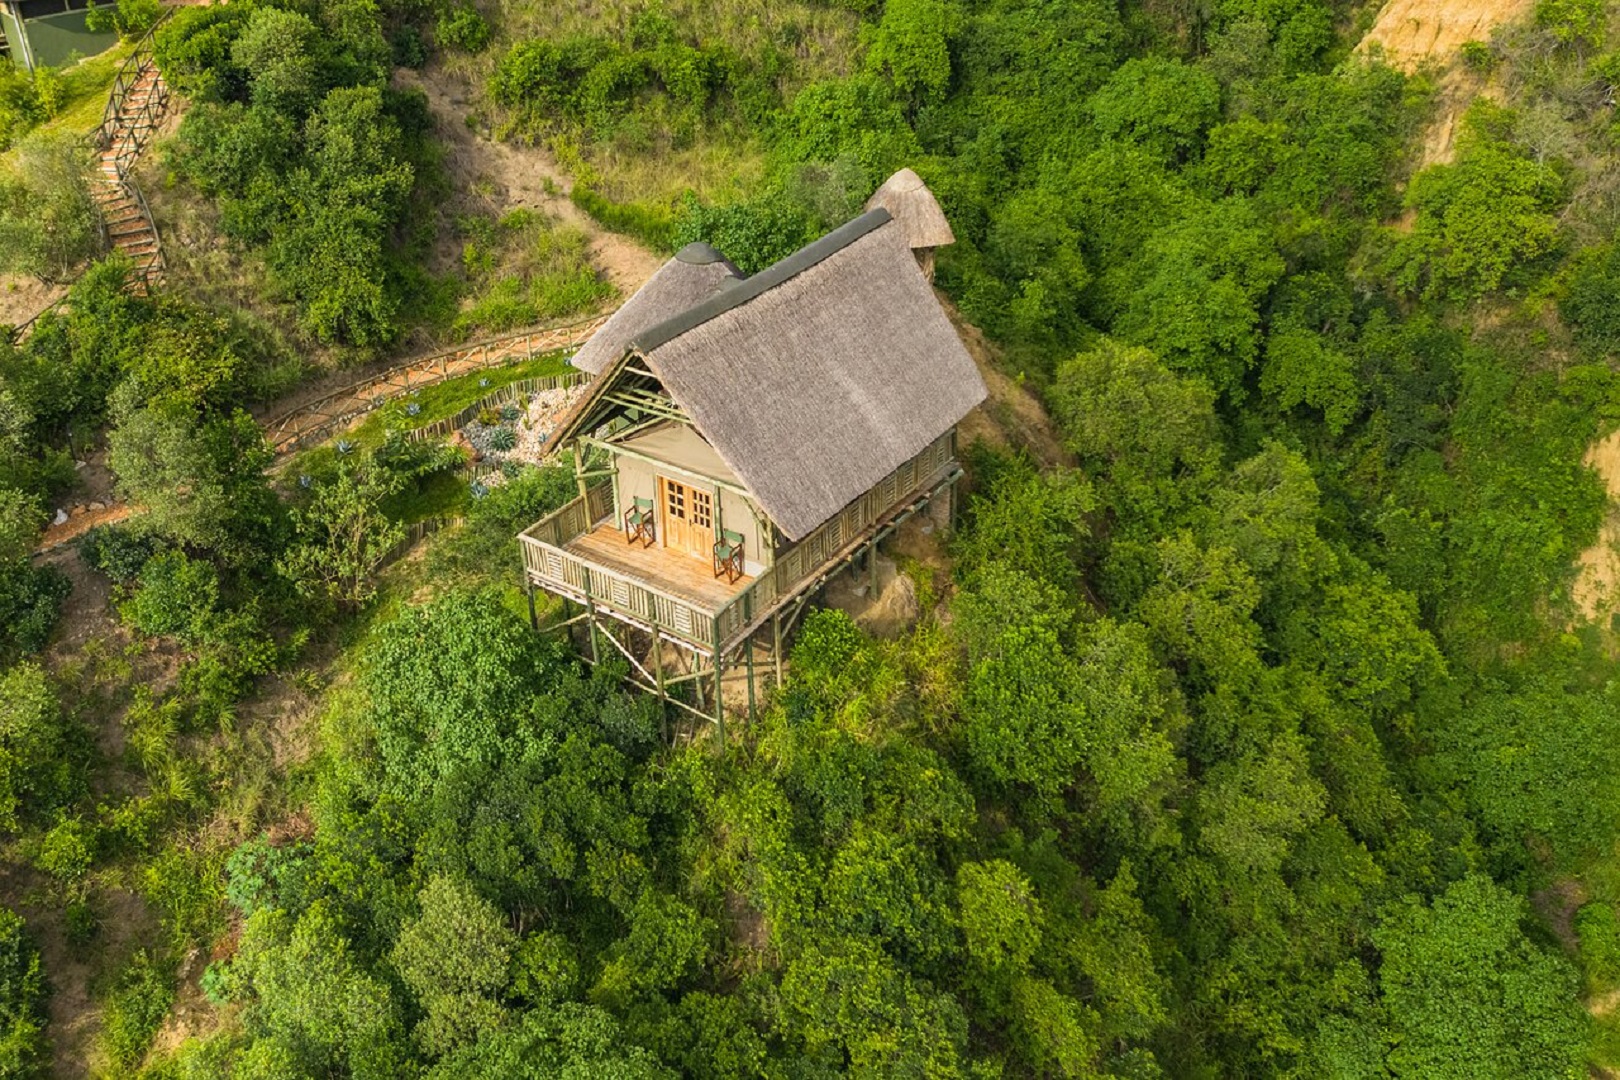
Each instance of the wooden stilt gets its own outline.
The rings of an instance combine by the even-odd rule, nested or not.
[[[664,676],[662,640],[657,632],[656,625],[653,635],[653,652],[655,676],[659,701],[661,734],[665,742],[669,742],[669,733],[667,719],[667,708],[668,698]]]
[[[527,583],[527,598],[528,608],[531,625],[531,629],[538,631],[539,625],[535,597],[535,589],[532,581]]]
[[[584,466],[582,450],[577,442],[573,448],[573,460],[579,497],[583,499],[588,498],[587,482],[584,473]]]
[[[587,595],[586,606],[588,615],[587,626],[588,630],[590,659],[593,665],[599,664],[600,660],[598,648],[595,602]]]
[[[779,609],[773,617],[773,643],[774,673],[774,684],[778,689],[781,685],[783,676],[782,669],[782,630],[781,613]]]
[[[714,664],[715,717],[717,725],[717,733],[720,746],[723,750],[726,745],[725,714],[722,683],[724,666],[721,656],[716,652]]]
[[[754,642],[751,634],[745,642],[748,697],[748,717],[751,725],[757,722],[755,694],[754,649]]]
[[[868,600],[875,600],[877,593],[877,539],[874,537],[867,549],[868,589]]]

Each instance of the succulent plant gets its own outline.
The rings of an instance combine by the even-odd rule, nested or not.
[[[508,404],[503,406],[500,412],[502,420],[509,423],[518,420],[521,414],[520,408],[515,404]]]
[[[356,448],[356,444],[352,441],[347,439],[339,439],[336,444],[337,452],[342,455],[346,455],[352,452]]]
[[[415,401],[407,402],[406,408],[406,412],[408,416],[414,417],[420,414],[422,410],[421,404]]]
[[[487,486],[481,482],[477,481],[473,481],[469,488],[471,496],[476,499],[480,499],[486,497],[489,490]]]
[[[491,449],[500,452],[509,452],[516,448],[517,438],[515,431],[507,427],[499,427],[490,432],[488,442]]]

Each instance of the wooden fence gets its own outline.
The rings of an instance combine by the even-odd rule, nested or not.
[[[579,348],[609,317],[605,314],[578,322],[533,328],[500,337],[405,360],[380,373],[358,381],[265,422],[263,427],[278,456],[326,439],[352,421],[400,395],[453,378],[550,353]]]
[[[441,515],[415,522],[408,526],[404,537],[385,555],[378,565],[379,570],[397,561],[428,536],[442,529],[461,524],[465,520],[461,516]]]
[[[514,403],[521,403],[531,395],[544,391],[573,387],[589,381],[590,376],[582,372],[572,372],[554,376],[537,376],[515,381],[497,390],[453,415],[406,432],[404,437],[411,442],[423,442],[449,435],[469,423],[486,408],[495,408]]]

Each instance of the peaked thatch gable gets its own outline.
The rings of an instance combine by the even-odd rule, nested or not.
[[[799,540],[950,429],[987,396],[983,381],[911,254],[911,242],[903,226],[882,209],[869,212],[765,271],[719,292],[693,309],[635,335],[630,344],[786,537]]]
[[[865,210],[884,209],[901,225],[912,249],[930,249],[954,244],[954,234],[937,200],[919,176],[909,168],[903,168],[890,177],[865,204]]]
[[[707,244],[695,243],[686,246],[662,267],[607,320],[573,358],[574,366],[592,374],[599,374],[619,358],[635,335],[705,300],[728,282],[739,280],[742,276],[733,265]]]

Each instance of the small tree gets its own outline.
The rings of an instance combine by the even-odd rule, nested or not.
[[[38,949],[28,934],[23,919],[10,909],[0,908],[0,1076],[19,1079],[42,1075],[46,1070],[45,1047],[43,1038],[45,987]]]
[[[172,404],[124,411],[109,437],[108,461],[126,498],[145,509],[156,532],[185,544],[213,549],[237,564],[261,551],[277,512],[276,500],[263,475],[271,455],[260,429],[246,412],[199,421],[195,410]]]
[[[333,481],[317,488],[308,506],[292,511],[298,540],[279,563],[281,571],[293,580],[300,593],[312,598],[326,599],[355,610],[375,595],[374,575],[386,557],[404,538],[405,528],[382,513],[381,502],[400,488],[398,477],[370,463],[352,471],[344,471]]]
[[[24,652],[35,652],[44,645],[57,618],[61,603],[72,587],[65,576],[54,567],[33,565],[29,557],[45,519],[37,500],[17,489],[0,485],[0,659],[14,648]]]
[[[100,214],[90,193],[91,159],[89,149],[73,135],[38,133],[22,140],[16,148],[16,164],[11,174],[0,181],[0,269],[31,274],[47,282],[67,279],[74,269],[101,250]]]
[[[495,907],[465,885],[442,876],[433,878],[420,892],[421,915],[401,931],[392,954],[394,965],[428,1016],[417,1028],[417,1038],[429,1053],[441,1054],[478,1040],[480,1036],[502,1025],[507,1012],[497,999],[510,979],[510,960],[519,942]]]
[[[1017,974],[1027,969],[1041,942],[1042,908],[1028,879],[1017,867],[1003,860],[964,863],[958,868],[957,881],[962,924],[969,954],[978,965],[992,973]]]
[[[59,702],[55,691],[38,664],[22,663],[0,675],[0,830],[15,830],[24,811],[41,812],[57,802],[68,782],[67,744]]]

